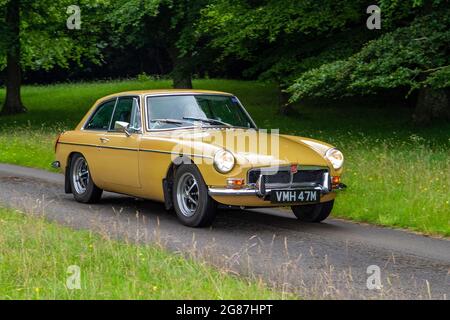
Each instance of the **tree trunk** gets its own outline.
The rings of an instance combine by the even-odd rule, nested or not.
[[[286,92],[285,91],[285,87],[280,84],[278,84],[278,104],[280,112],[280,114],[284,115],[288,115],[292,113],[293,109],[293,107],[289,100],[290,99],[290,95]]]
[[[20,91],[22,82],[20,60],[20,0],[11,0],[7,6],[6,16],[7,36],[9,45],[7,53],[6,80],[6,99],[1,113],[6,115],[26,112],[26,108],[22,104]]]
[[[186,55],[184,56],[180,56],[179,50],[175,48],[171,48],[169,51],[171,58],[173,67],[172,74],[173,83],[173,87],[177,89],[193,89],[192,82],[192,65],[190,57]]]
[[[450,114],[449,93],[443,89],[437,90],[429,88],[422,88],[419,92],[415,111],[413,117],[414,123],[418,125],[425,125],[430,124],[433,120],[438,119],[450,119]]]

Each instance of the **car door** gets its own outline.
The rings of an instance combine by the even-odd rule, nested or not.
[[[101,102],[96,108],[84,126],[77,142],[79,150],[87,160],[92,177],[95,183],[99,186],[103,186],[103,182],[102,169],[104,161],[101,156],[101,147],[100,149],[101,139],[109,129],[117,98],[113,98],[106,101]]]
[[[141,117],[139,98],[134,96],[125,96],[118,98],[109,127],[109,130],[100,137],[101,154],[102,162],[101,175],[105,185],[110,186],[110,191],[116,191],[123,192],[128,191],[120,187],[140,188],[139,169],[139,146],[142,134]],[[117,122],[127,123],[128,127],[125,133],[117,124]]]

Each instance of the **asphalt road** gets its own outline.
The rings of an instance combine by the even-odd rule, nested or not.
[[[229,271],[252,277],[261,277],[267,282],[283,289],[296,292],[304,297],[313,298],[343,299],[352,298],[364,299],[371,298],[400,299],[448,299],[450,295],[450,240],[436,239],[402,231],[330,219],[321,224],[306,224],[298,222],[288,210],[221,210],[213,227],[206,229],[192,229],[180,225],[173,214],[167,213],[161,204],[109,193],[105,194],[100,204],[92,205],[79,204],[63,192],[63,179],[61,175],[28,168],[0,164],[0,206],[12,207],[23,210],[28,214],[44,215],[49,219],[77,229],[90,229],[115,238],[124,238],[142,243],[158,243],[171,250],[202,259]],[[368,266],[378,266],[380,271],[381,288],[368,290]]]

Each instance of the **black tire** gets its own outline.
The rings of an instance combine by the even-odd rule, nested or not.
[[[194,164],[186,164],[179,167],[176,172],[174,181],[172,198],[175,211],[180,222],[185,225],[191,227],[206,227],[211,225],[215,218],[216,214],[216,202],[208,195],[208,189],[199,171]],[[193,186],[192,190],[188,193],[186,189]],[[188,183],[192,181],[192,185]]]
[[[72,192],[76,201],[83,203],[97,203],[101,198],[103,190],[97,187],[94,183],[91,177],[86,159],[80,154],[75,154],[72,158],[70,163],[69,174],[69,179]],[[75,171],[79,169],[79,165],[84,162],[87,172],[87,179],[82,183],[79,181],[81,178],[76,179],[75,177],[77,174]]]
[[[328,218],[333,208],[334,200],[331,201],[318,204],[293,206],[291,208],[293,212],[297,219],[303,222],[319,223]]]

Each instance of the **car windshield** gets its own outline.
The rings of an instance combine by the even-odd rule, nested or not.
[[[167,129],[181,127],[206,126],[224,126],[249,128],[253,128],[254,126],[252,121],[234,96],[195,94],[193,95],[179,95],[157,96],[147,98],[147,116],[150,129]]]

